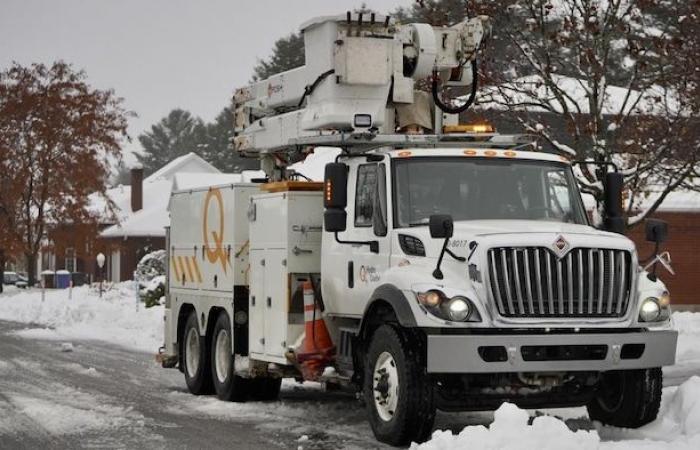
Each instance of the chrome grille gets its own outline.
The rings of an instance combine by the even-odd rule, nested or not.
[[[492,296],[501,315],[507,317],[620,317],[625,315],[629,301],[632,272],[630,252],[623,250],[588,248],[574,248],[560,259],[547,247],[509,247],[489,249],[488,254],[489,277]]]

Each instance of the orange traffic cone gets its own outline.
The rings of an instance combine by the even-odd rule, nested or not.
[[[305,281],[303,285],[305,329],[305,334],[304,339],[297,353],[297,359],[301,364],[302,370],[302,374],[306,380],[317,380],[320,376],[324,367],[332,361],[335,350],[332,340],[326,327],[320,309],[315,301],[315,294],[312,285],[310,281]]]

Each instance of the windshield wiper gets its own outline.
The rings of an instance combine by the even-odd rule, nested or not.
[[[429,224],[429,219],[421,219],[421,220],[414,222],[409,223],[408,227],[414,227],[425,226]]]

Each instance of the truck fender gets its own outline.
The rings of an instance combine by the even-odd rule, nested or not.
[[[408,300],[402,291],[392,284],[383,284],[375,289],[364,311],[360,326],[360,332],[362,336],[366,331],[368,321],[371,320],[371,315],[378,304],[382,302],[387,304],[392,308],[398,322],[401,326],[410,328],[418,326]]]

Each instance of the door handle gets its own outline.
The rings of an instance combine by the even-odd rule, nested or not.
[[[314,252],[312,250],[299,248],[300,247],[296,246],[292,249],[292,253],[297,256],[301,254],[310,254]]]

